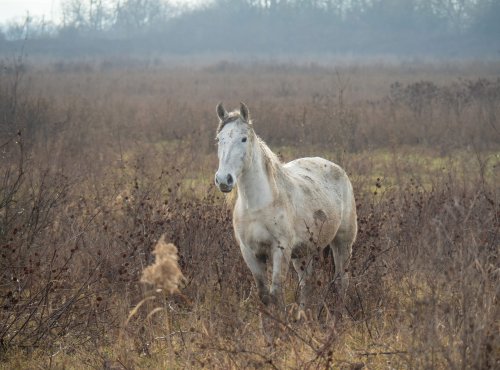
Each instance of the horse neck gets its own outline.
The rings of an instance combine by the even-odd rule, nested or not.
[[[246,209],[256,209],[261,208],[271,203],[275,197],[276,191],[274,172],[272,168],[276,167],[277,159],[273,158],[272,152],[256,136],[253,142],[253,149],[251,154],[244,167],[241,177],[238,181],[238,195]]]

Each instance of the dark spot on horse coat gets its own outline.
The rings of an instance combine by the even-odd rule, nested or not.
[[[311,189],[310,191],[309,187],[302,185],[301,184],[301,188],[304,193],[304,194],[309,195],[311,194]]]
[[[331,252],[331,248],[330,245],[328,245],[323,249],[322,253],[323,251],[323,258],[326,259],[327,259]]]
[[[256,253],[256,255],[255,256],[258,261],[262,263],[267,263],[268,256],[267,253]]]
[[[298,243],[292,247],[291,256],[292,259],[296,259],[303,258],[308,255],[308,249],[307,244],[303,243]]]
[[[255,256],[258,261],[262,263],[267,263],[267,261],[269,257],[269,251],[271,247],[271,244],[267,242],[259,242],[259,247],[255,253]]]
[[[332,168],[332,175],[335,180],[340,180],[343,176],[343,171],[338,169],[339,168]]]
[[[327,219],[327,217],[324,211],[322,210],[316,210],[313,215],[315,221],[320,221],[318,222],[324,223]]]

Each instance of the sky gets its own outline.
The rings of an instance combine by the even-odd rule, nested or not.
[[[0,23],[5,23],[14,20],[18,21],[24,19],[29,11],[30,16],[35,17],[40,17],[44,16],[46,21],[52,21],[56,24],[60,18],[60,8],[61,0],[0,0]],[[174,3],[185,4],[191,4],[203,2],[205,0],[175,0]]]
[[[45,19],[50,20],[57,20],[59,13],[59,0],[0,0],[0,22],[3,23],[12,20],[18,20],[25,17],[28,10],[31,16],[45,16]]]

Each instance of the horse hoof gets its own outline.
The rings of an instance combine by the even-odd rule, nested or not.
[[[308,321],[307,314],[306,316],[306,311],[302,309],[299,309],[297,312],[295,319],[296,322],[299,322],[304,321],[304,322]]]

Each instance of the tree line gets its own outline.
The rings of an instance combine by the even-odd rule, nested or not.
[[[500,1],[496,0],[216,0],[193,7],[180,6],[166,0],[61,0],[62,21],[56,24],[29,17],[23,22],[11,23],[3,27],[0,37],[0,45],[5,49],[23,40],[34,50],[63,54],[109,52],[142,52],[149,51],[179,53],[199,52],[330,53],[369,54],[373,53],[482,54],[498,55],[500,51]]]

